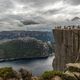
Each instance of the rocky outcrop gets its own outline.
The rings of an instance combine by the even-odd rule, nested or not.
[[[23,69],[18,70],[20,71],[15,71],[13,68],[9,67],[4,67],[6,68],[0,68],[0,80],[32,80],[32,73],[30,71]]]
[[[10,67],[6,67],[4,68],[0,68],[0,80],[20,80],[20,76],[19,76],[17,71],[14,70]]]
[[[64,28],[58,27],[60,28],[53,29],[53,31],[55,42],[55,60],[53,62],[53,68],[56,70],[64,70],[66,66],[67,62],[68,63],[80,62],[80,27],[79,29],[80,26],[67,26],[65,27],[64,25]],[[77,28],[74,28],[75,27]]]
[[[46,72],[42,75],[43,79],[44,80],[80,80],[80,63],[70,63],[65,65],[67,66],[65,71],[61,72],[62,71],[50,71]]]
[[[80,63],[70,63],[65,65],[68,67],[66,67],[66,71],[62,74],[64,74],[64,79],[62,79],[62,80],[66,79],[64,80],[68,79],[66,80],[80,80]],[[62,78],[63,78],[63,77],[62,76]]]
[[[24,80],[31,80],[32,78],[32,73],[27,70],[23,69],[20,69],[19,71],[21,75],[21,78]]]

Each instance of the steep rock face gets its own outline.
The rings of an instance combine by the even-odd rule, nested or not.
[[[54,28],[53,33],[55,37],[55,44],[56,42],[55,51],[55,60],[53,62],[53,68],[56,70],[64,70],[67,63],[74,62],[80,62],[80,29],[75,28],[77,29],[72,28],[68,29],[69,28],[63,28],[65,29],[58,28],[60,29],[55,29]]]
[[[0,45],[0,58],[3,59],[7,59],[12,58],[10,59],[17,58],[32,58],[41,57],[45,57],[49,55],[48,52],[49,49],[47,44],[39,40],[38,40],[31,38],[27,38],[25,39],[11,40],[12,41],[5,42],[1,44]]]

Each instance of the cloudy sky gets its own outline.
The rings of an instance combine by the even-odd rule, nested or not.
[[[11,19],[15,20],[12,22],[16,22],[20,23],[19,20],[21,21],[22,20],[29,20],[27,19],[37,21],[41,23],[50,22],[57,22],[69,20],[75,17],[80,17],[80,0],[0,0],[0,21],[13,20]],[[11,23],[7,23],[8,21],[4,23],[7,24],[13,24]],[[1,24],[5,22],[1,22],[0,22]]]

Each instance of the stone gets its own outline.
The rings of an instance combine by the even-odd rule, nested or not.
[[[39,80],[39,78],[37,77],[32,77],[32,80]]]
[[[27,70],[23,69],[20,69],[19,71],[21,74],[22,79],[25,80],[31,80],[32,76],[32,73]]]
[[[66,68],[71,67],[75,67],[80,69],[80,63],[69,63],[65,65],[68,67]]]
[[[21,79],[13,78],[10,78],[8,79],[5,80],[19,80]]]
[[[80,72],[80,63],[68,63],[70,64],[66,64],[67,68],[67,70],[71,71],[72,72]]]
[[[77,80],[76,76],[71,72],[70,71],[66,71],[63,76],[64,79],[73,80]]]
[[[80,80],[80,73],[76,72],[73,72],[74,76],[75,75],[78,80]]]
[[[0,80],[3,80],[2,76],[1,78],[0,76]]]
[[[56,76],[51,79],[52,80],[62,80],[62,78],[58,76]]]

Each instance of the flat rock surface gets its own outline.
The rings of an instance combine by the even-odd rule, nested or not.
[[[68,67],[66,68],[71,67],[75,67],[80,69],[80,63],[70,63],[65,65]]]

